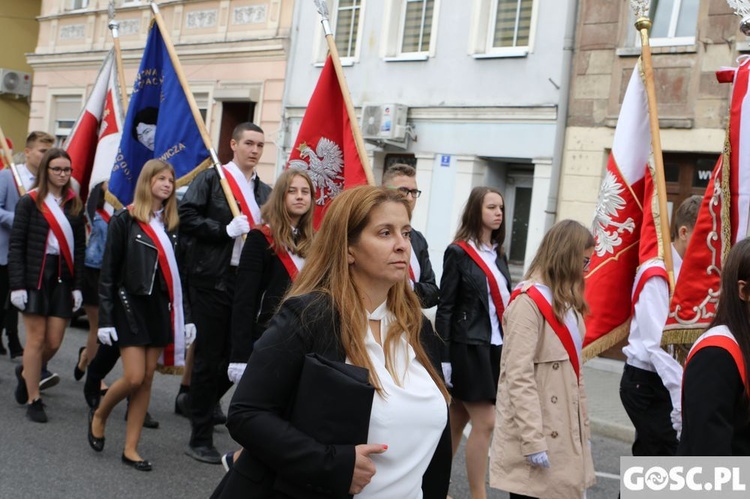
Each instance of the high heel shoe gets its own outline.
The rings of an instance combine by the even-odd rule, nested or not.
[[[96,409],[92,408],[89,413],[88,422],[88,442],[91,448],[97,452],[102,452],[104,447],[105,441],[105,437],[94,437],[92,430],[92,426],[94,414]]]
[[[152,471],[152,465],[150,461],[144,460],[137,461],[127,458],[123,452],[121,458],[122,462],[127,465],[132,467],[136,470],[141,471]]]
[[[84,346],[79,348],[79,350],[76,364],[74,368],[74,378],[76,381],[80,381],[85,374],[85,371],[80,369],[79,367],[83,351],[87,348]]]

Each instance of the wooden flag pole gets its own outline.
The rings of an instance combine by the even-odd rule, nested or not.
[[[7,165],[10,170],[12,174],[17,187],[21,196],[25,195],[26,191],[24,187],[13,160],[12,153],[7,143],[2,127],[0,127],[0,141],[2,144],[2,149],[3,153],[6,157]]]
[[[150,5],[154,15],[154,19],[160,31],[176,74],[186,96],[194,119],[197,125],[206,148],[209,150],[214,168],[218,175],[220,180],[220,185],[228,203],[233,217],[241,215],[240,209],[227,181],[217,154],[213,147],[206,127],[193,96],[168,32],[158,7],[153,1]],[[245,235],[242,236],[244,241]]]
[[[666,187],[657,105],[649,38],[649,33],[652,23],[647,15],[648,9],[648,2],[631,1],[636,11],[637,20],[635,26],[641,35],[642,53],[641,58],[648,103],[649,119],[656,178],[656,188],[658,199],[660,229],[664,262],[668,276],[670,295],[674,292],[675,281],[672,257]]]
[[[111,20],[108,26],[112,33],[114,42],[116,71],[118,79],[118,84],[120,88],[120,95],[123,112],[127,113],[128,103],[127,90],[123,64],[122,61],[122,55],[119,37],[119,21]]]
[[[374,176],[370,165],[368,156],[351,97],[341,63],[338,51],[335,42],[330,24],[328,8],[325,0],[315,0],[315,3],[321,16],[321,21],[324,31],[328,48],[335,70],[345,104],[356,146],[367,180],[369,185],[375,185]]]

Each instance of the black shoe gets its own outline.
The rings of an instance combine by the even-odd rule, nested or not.
[[[210,464],[221,464],[221,455],[215,447],[211,446],[189,446],[185,453],[185,454],[198,461]]]
[[[86,347],[84,346],[85,347],[80,347],[79,350],[78,354],[77,361],[74,368],[74,378],[76,381],[80,381],[85,374],[85,371],[80,369],[79,367],[82,354]]]
[[[92,425],[95,409],[93,408],[89,411],[88,424],[88,442],[92,449],[98,452],[102,452],[104,447],[105,441],[105,437],[95,437],[92,432]]]
[[[132,467],[136,470],[141,471],[152,471],[152,466],[151,462],[146,460],[136,461],[130,459],[126,457],[123,452],[121,458],[122,462],[127,465]]]
[[[27,405],[27,416],[31,421],[39,423],[46,423],[48,420],[46,413],[44,409],[44,405],[40,399],[35,399],[32,403]]]
[[[60,381],[59,374],[50,372],[46,369],[42,369],[40,381],[39,386],[40,391],[56,386]]]
[[[159,429],[159,421],[154,419],[149,412],[147,412],[144,419],[143,426],[144,428],[155,429]],[[128,417],[128,411],[125,412],[124,420],[127,421]]]
[[[214,408],[212,418],[212,422],[214,426],[221,425],[225,425],[227,421],[227,417],[222,410],[220,402],[217,402]]]
[[[15,390],[15,398],[18,404],[26,404],[28,400],[28,393],[25,381],[22,375],[23,369],[23,365],[18,365],[15,369],[15,375],[17,379],[17,386]]]
[[[190,402],[189,393],[184,392],[182,393],[178,393],[175,400],[175,406],[174,410],[175,414],[181,415],[190,418]]]

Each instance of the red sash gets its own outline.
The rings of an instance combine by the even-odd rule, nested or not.
[[[96,209],[96,213],[98,213],[107,224],[109,223],[112,215],[110,213],[103,209]]]
[[[745,361],[739,346],[737,342],[731,338],[720,334],[704,336],[698,340],[691,349],[685,363],[685,370],[689,362],[695,353],[706,347],[717,347],[722,348],[728,352],[734,360],[744,385],[750,396],[750,391],[747,384]]]
[[[269,225],[262,225],[259,229],[265,237],[270,246],[273,248],[289,275],[292,282],[294,282],[299,270],[286,249],[280,245],[274,245],[274,241],[270,229]]]
[[[522,291],[521,288],[517,288],[512,294],[511,301],[524,292],[532,299],[542,314],[545,320],[551,327],[561,342],[567,353],[574,371],[576,375],[576,379],[580,382],[580,371],[579,356],[575,345],[572,338],[572,334],[567,326],[559,321],[555,315],[551,305],[543,295],[536,287],[532,285],[526,291]]]
[[[65,217],[61,209],[57,209],[57,215],[51,210],[55,208],[48,206],[45,200],[43,207],[40,211],[44,217],[53,233],[58,241],[60,252],[69,270],[71,275],[74,275],[74,261],[73,257],[74,247],[74,240],[72,240],[72,228],[69,221]],[[35,203],[38,197],[38,190],[33,190],[28,193]],[[68,190],[65,202],[67,202],[76,195],[69,188]],[[67,236],[62,224],[66,224],[71,233]],[[57,219],[62,216],[62,220]]]
[[[238,179],[235,178],[235,172],[226,166],[221,166],[224,170],[226,179],[231,191],[238,202],[242,214],[247,216],[250,226],[253,227],[258,224],[261,220],[255,220],[250,204],[251,200],[246,199],[245,194],[238,183]]]
[[[502,321],[502,317],[505,307],[502,300],[502,296],[495,276],[475,249],[465,241],[456,241],[456,245],[463,249],[472,260],[484,273],[487,279],[489,285],[491,297],[496,309],[499,320]]]

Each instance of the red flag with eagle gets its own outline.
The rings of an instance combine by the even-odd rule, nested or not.
[[[733,83],[729,119],[723,152],[716,163],[705,192],[694,230],[682,266],[682,270],[676,284],[662,342],[666,344],[692,344],[714,318],[720,290],[720,275],[722,264],[733,244],[747,236],[750,211],[750,112],[749,92],[750,70],[750,58],[743,57],[738,68],[723,69],[717,72],[717,79],[723,83]]]
[[[117,82],[115,57],[113,48],[105,59],[84,108],[75,123],[71,133],[63,146],[71,157],[73,169],[73,178],[79,183],[81,198],[85,200],[90,189],[98,183],[109,178],[116,156],[122,133],[123,113],[119,86]]]
[[[367,184],[367,177],[356,147],[354,136],[342,93],[330,55],[329,54],[307,108],[288,162],[288,167],[304,170],[310,175],[315,187],[315,202],[314,225],[318,227],[331,200],[346,188]]]
[[[585,296],[592,312],[586,317],[585,358],[591,358],[606,350],[627,337],[632,309],[632,294],[635,275],[642,258],[651,258],[652,251],[644,249],[644,255],[639,255],[644,217],[644,201],[650,205],[651,199],[646,200],[646,180],[651,152],[651,135],[649,127],[647,98],[639,61],[632,74],[623,101],[615,132],[606,172],[601,186],[592,229],[595,237],[595,249],[586,278]]]

